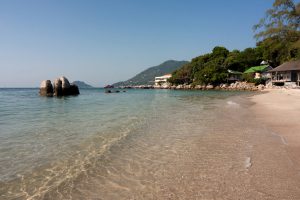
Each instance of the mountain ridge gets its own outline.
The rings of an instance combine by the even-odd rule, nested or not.
[[[133,77],[125,81],[121,81],[113,84],[113,86],[117,87],[120,86],[125,86],[148,85],[153,85],[154,81],[154,78],[157,76],[161,76],[167,74],[169,74],[178,69],[182,67],[183,65],[188,63],[188,61],[180,61],[172,60],[168,60],[158,65],[150,67],[139,73]]]
[[[80,88],[92,88],[94,87],[88,84],[83,81],[77,81],[79,80],[72,82],[72,83],[76,85]]]

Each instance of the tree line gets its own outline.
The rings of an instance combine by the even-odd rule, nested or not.
[[[287,61],[300,59],[300,3],[296,3],[292,0],[275,0],[271,9],[267,10],[264,18],[261,19],[258,24],[254,25],[253,28],[257,42],[256,47],[254,48],[247,48],[242,51],[236,50],[230,51],[223,47],[216,46],[218,47],[213,48],[212,52],[192,59],[189,63],[173,73],[169,81],[174,84],[215,84],[224,83],[227,77],[228,69],[242,72],[252,66],[257,66],[264,60],[268,62],[271,66],[275,67]]]

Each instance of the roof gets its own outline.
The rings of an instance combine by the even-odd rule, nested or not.
[[[242,74],[242,72],[232,70],[228,69],[228,73],[233,74]]]
[[[167,78],[172,76],[172,74],[165,74],[167,75],[159,76],[161,78]]]
[[[251,67],[244,72],[245,73],[250,73],[261,72],[266,71],[269,66],[270,65],[260,65],[262,66],[257,66]]]
[[[300,60],[296,60],[298,61],[292,61],[284,63],[281,65],[271,70],[270,71],[270,72],[283,71],[287,71],[300,70]]]
[[[172,74],[166,74],[166,75],[155,77],[155,79],[160,78],[171,78],[172,76]]]

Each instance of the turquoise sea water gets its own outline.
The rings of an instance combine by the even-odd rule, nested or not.
[[[82,188],[82,181],[90,182],[90,175],[101,176],[102,172],[97,170],[113,157],[114,148],[132,138],[143,138],[143,134],[147,133],[150,138],[158,133],[164,138],[163,134],[171,134],[167,129],[175,128],[184,132],[184,125],[176,124],[176,120],[190,118],[199,121],[198,125],[212,123],[214,110],[218,108],[219,102],[231,96],[240,94],[237,92],[199,91],[149,90],[129,90],[119,93],[106,94],[103,89],[82,89],[79,96],[59,98],[52,98],[40,97],[37,89],[0,89],[0,199],[65,199],[76,192],[80,195],[88,193],[87,188],[74,192],[74,185],[79,185],[75,188]],[[86,173],[90,173],[84,178],[80,178]],[[54,195],[52,191],[61,191]],[[105,192],[98,189],[99,193]],[[142,145],[140,143],[131,145]],[[169,122],[174,120],[174,124]],[[198,133],[201,134],[201,128]]]

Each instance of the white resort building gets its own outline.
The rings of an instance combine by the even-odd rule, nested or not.
[[[164,85],[168,83],[168,79],[172,77],[172,74],[167,74],[162,76],[156,77],[155,78],[155,86],[160,86]]]

